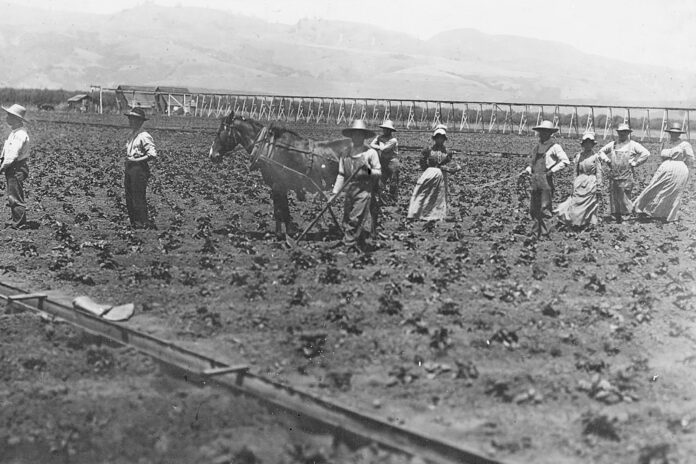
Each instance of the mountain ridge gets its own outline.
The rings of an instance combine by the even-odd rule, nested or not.
[[[366,24],[320,19],[302,19],[292,26],[208,8],[186,7],[165,7],[147,4],[109,15],[51,12],[4,3],[5,13],[0,19],[0,57],[5,65],[0,85],[8,87],[85,88],[93,83],[112,87],[125,82],[147,85],[169,85],[216,89],[244,89],[251,93],[432,100],[578,103],[657,106],[673,105],[688,106],[696,101],[696,93],[688,83],[696,76],[663,67],[638,64],[587,54],[568,44],[514,36],[491,35],[469,28],[444,31],[424,41],[405,32],[393,32]]]

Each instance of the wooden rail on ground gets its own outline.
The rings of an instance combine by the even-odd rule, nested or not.
[[[174,369],[186,373],[188,381],[212,384],[234,393],[254,398],[264,405],[274,414],[285,412],[289,418],[304,425],[316,426],[324,433],[332,433],[338,440],[357,445],[366,445],[375,443],[387,450],[421,458],[431,463],[498,464],[498,460],[491,459],[441,438],[394,425],[378,417],[339,404],[331,400],[271,380],[250,372],[247,365],[229,365],[225,362],[211,358],[120,324],[102,319],[90,313],[80,311],[40,294],[28,292],[0,281],[0,299],[6,300],[11,307],[34,311],[57,318],[86,331],[133,348],[156,359]]]

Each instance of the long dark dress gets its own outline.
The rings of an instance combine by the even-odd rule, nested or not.
[[[447,177],[440,167],[451,160],[451,156],[444,146],[432,145],[434,147],[423,149],[420,164],[424,171],[418,180],[411,197],[407,217],[411,219],[434,220],[441,220],[447,217]]]
[[[572,194],[563,203],[559,204],[555,211],[559,219],[568,226],[580,227],[584,226],[597,224],[597,213],[599,206],[598,185],[601,180],[601,166],[599,162],[600,154],[579,152],[576,156],[574,161],[576,165],[576,177],[574,181]]]

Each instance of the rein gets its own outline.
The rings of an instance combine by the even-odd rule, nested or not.
[[[256,139],[245,145],[240,137],[238,137],[239,130],[234,127],[234,125],[223,122],[222,127],[218,134],[223,130],[232,140],[233,146],[241,145],[251,155],[258,145],[268,142],[270,131],[266,126],[263,126],[256,138]],[[326,161],[336,161],[324,155],[310,151],[300,149],[292,146],[271,141],[268,145],[273,149],[276,148],[280,148],[299,153],[309,155],[312,157],[309,171],[314,165],[314,158],[318,157]],[[232,153],[235,149],[223,152],[223,154]]]

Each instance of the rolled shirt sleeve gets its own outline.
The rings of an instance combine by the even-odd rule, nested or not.
[[[554,144],[551,149],[553,154],[555,158],[555,162],[550,168],[550,172],[553,173],[557,172],[563,169],[570,164],[570,160],[565,152],[559,144]]]
[[[127,157],[129,161],[142,161],[146,159],[157,159],[157,154],[153,138],[148,132],[139,132],[133,140],[127,147],[128,148]]]
[[[339,167],[337,177],[333,187],[332,192],[334,195],[341,191],[345,182],[345,175],[344,160],[342,157],[339,161]]]
[[[629,163],[630,165],[635,167],[639,166],[645,162],[650,156],[650,152],[638,142],[631,141],[632,148],[631,153],[632,158]]]
[[[153,138],[149,133],[145,132],[142,137],[141,145],[144,153],[146,155],[150,158],[157,158],[157,154]]]
[[[366,158],[367,164],[371,171],[371,174],[375,176],[381,176],[381,166],[378,155],[377,151],[373,149],[369,149],[366,154]]]
[[[684,161],[688,168],[693,168],[696,163],[696,158],[691,144],[687,142],[685,142],[681,145],[683,145],[685,155],[685,159]]]

